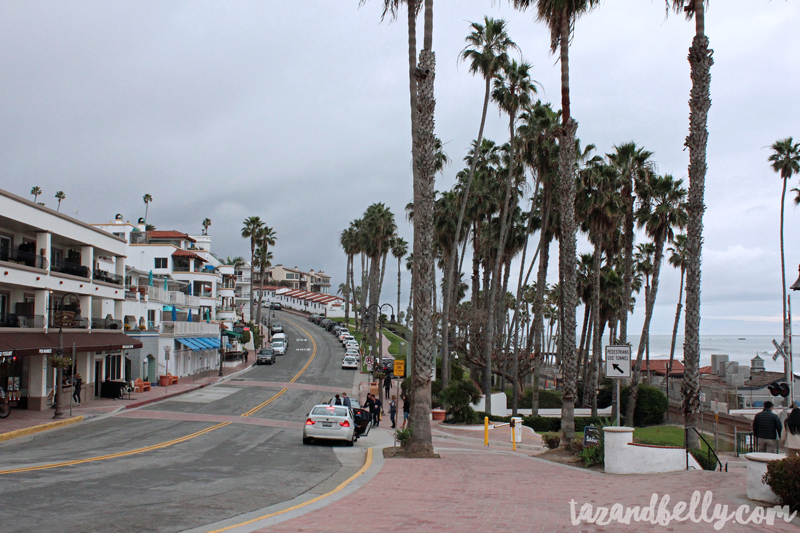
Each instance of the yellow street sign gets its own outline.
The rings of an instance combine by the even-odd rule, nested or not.
[[[395,376],[404,377],[405,375],[405,360],[394,360],[393,373]]]

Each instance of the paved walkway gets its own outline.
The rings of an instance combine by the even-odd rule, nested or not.
[[[180,378],[178,384],[167,387],[153,386],[150,391],[132,394],[130,399],[119,400],[106,398],[85,399],[92,391],[85,388],[82,392],[84,399],[80,407],[73,405],[71,413],[68,404],[63,408],[64,420],[76,419],[81,416],[85,419],[141,406],[205,387],[220,380],[217,371],[213,371],[206,377],[188,377]],[[0,442],[13,438],[19,431],[36,431],[37,427],[42,430],[47,429],[49,424],[58,421],[53,419],[54,409],[50,408],[44,411],[36,411],[24,409],[12,409],[8,418],[0,419]],[[229,376],[247,368],[252,364],[252,357],[249,363],[242,362],[234,364],[226,363],[223,370],[225,376]],[[69,397],[65,392],[64,399],[68,401]]]

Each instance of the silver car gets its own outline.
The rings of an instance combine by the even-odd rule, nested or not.
[[[347,446],[353,446],[356,438],[354,415],[351,409],[344,406],[321,404],[313,407],[308,416],[303,429],[303,444],[310,444],[313,439],[343,440]]]
[[[271,343],[271,347],[275,354],[281,356],[285,354],[286,352],[286,347],[284,343],[280,341],[274,341]]]

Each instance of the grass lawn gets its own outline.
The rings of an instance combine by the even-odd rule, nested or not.
[[[405,360],[406,358],[405,353],[401,354],[400,342],[407,342],[384,327],[383,332],[386,338],[390,340],[390,344],[388,348],[388,352],[397,359]]]
[[[636,428],[634,432],[634,441],[643,443],[670,446],[677,446],[682,447],[684,444],[684,428],[679,426],[668,426],[656,426]],[[719,443],[719,451],[732,451],[734,445],[721,441]],[[703,434],[707,442],[713,447],[714,439],[713,435]],[[701,447],[704,451],[708,448],[701,439]]]

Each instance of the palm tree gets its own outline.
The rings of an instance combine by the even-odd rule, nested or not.
[[[397,312],[399,318],[400,310],[401,280],[401,261],[408,253],[408,244],[402,237],[396,237],[392,243],[392,254],[397,260],[398,276],[397,299]]]
[[[641,377],[641,364],[645,348],[649,341],[649,329],[657,295],[660,271],[665,243],[674,241],[673,228],[685,228],[687,217],[685,206],[686,191],[682,186],[683,180],[675,180],[670,174],[660,177],[653,174],[648,181],[648,185],[640,199],[640,208],[636,211],[640,227],[644,227],[648,236],[652,238],[655,247],[652,266],[652,276],[650,287],[645,296],[645,317],[633,371],[626,416],[626,425],[632,425],[639,384]]]
[[[783,309],[784,339],[784,344],[790,347],[790,326],[787,311],[787,301],[785,267],[784,236],[784,219],[785,197],[787,183],[792,175],[800,173],[800,143],[794,143],[792,136],[782,140],[777,141],[770,147],[773,151],[769,158],[773,170],[781,175],[783,182],[781,201],[780,240],[781,252],[781,262]],[[790,365],[788,361],[784,361],[787,382],[791,383]]]
[[[252,321],[254,317],[254,298],[253,285],[255,265],[255,251],[260,232],[264,225],[263,221],[257,216],[251,216],[244,220],[241,232],[242,238],[250,238],[251,254],[250,296],[249,301],[250,320]]]
[[[263,251],[260,255],[260,260],[258,264],[260,268],[259,287],[260,287],[256,321],[256,324],[260,324],[261,320],[262,304],[265,280],[265,272],[266,268],[271,266],[272,255],[268,248],[275,245],[276,241],[276,234],[272,227],[263,226],[258,233],[257,244]],[[263,260],[268,255],[270,260]]]
[[[34,203],[36,203],[38,196],[42,194],[42,189],[38,186],[33,186],[31,190],[30,194],[34,196]]]
[[[351,288],[354,284],[353,275],[353,262],[355,254],[359,253],[358,244],[357,228],[352,222],[349,227],[340,233],[340,244],[344,251],[347,258],[346,271],[346,278],[344,286],[343,295],[345,302],[345,323],[349,323],[350,301]]]
[[[60,211],[60,207],[61,201],[65,199],[66,197],[65,193],[62,191],[57,191],[55,195],[55,197],[58,201],[57,211]]]
[[[146,211],[144,219],[145,219],[145,226],[147,223],[147,218],[149,207],[149,202],[150,204],[153,200],[152,196],[148,193],[143,196],[143,200],[146,206]]]
[[[669,247],[671,254],[669,260],[670,265],[680,269],[679,300],[677,304],[670,349],[670,356],[666,378],[667,388],[667,394],[669,397],[669,380],[673,365],[677,334],[681,312],[683,306],[682,302],[683,294],[686,257],[686,234],[681,234],[674,237],[673,246]]]
[[[385,258],[391,250],[391,244],[395,236],[396,226],[393,213],[382,202],[370,206],[366,211],[363,218],[363,228],[365,232],[367,254],[370,258],[369,289],[369,303],[368,310],[370,318],[370,343],[373,355],[375,354],[377,337],[380,333],[377,329],[378,321],[377,309],[380,304],[380,297],[385,266]]]
[[[686,312],[684,351],[684,378],[682,386],[684,423],[686,427],[696,427],[700,405],[699,394],[699,377],[700,343],[699,339],[702,237],[704,205],[705,176],[707,171],[706,152],[708,138],[707,119],[711,104],[710,93],[710,68],[713,62],[709,41],[705,34],[705,8],[708,0],[664,0],[668,9],[671,5],[676,13],[684,13],[688,20],[695,19],[695,34],[688,55],[691,71],[692,86],[689,103],[689,133],[684,143],[689,151],[690,161],[688,169],[689,183],[687,209]],[[690,432],[687,447],[699,448],[699,438],[694,432]]]
[[[211,224],[211,219],[209,218],[204,218],[202,222],[203,231],[203,235],[207,235],[208,233],[208,228]]]
[[[514,0],[515,7],[523,10],[532,5],[537,6],[537,18],[548,26],[551,38],[550,46],[551,54],[560,51],[562,124],[559,142],[559,204],[561,228],[561,237],[559,241],[559,271],[564,274],[560,282],[562,289],[562,326],[561,349],[564,362],[564,387],[562,413],[562,439],[569,443],[574,435],[574,405],[577,391],[576,376],[577,371],[575,350],[576,316],[575,304],[577,299],[575,286],[576,270],[576,237],[577,227],[574,214],[575,192],[575,135],[578,124],[571,118],[569,76],[569,48],[570,38],[576,19],[598,5],[600,0]]]

